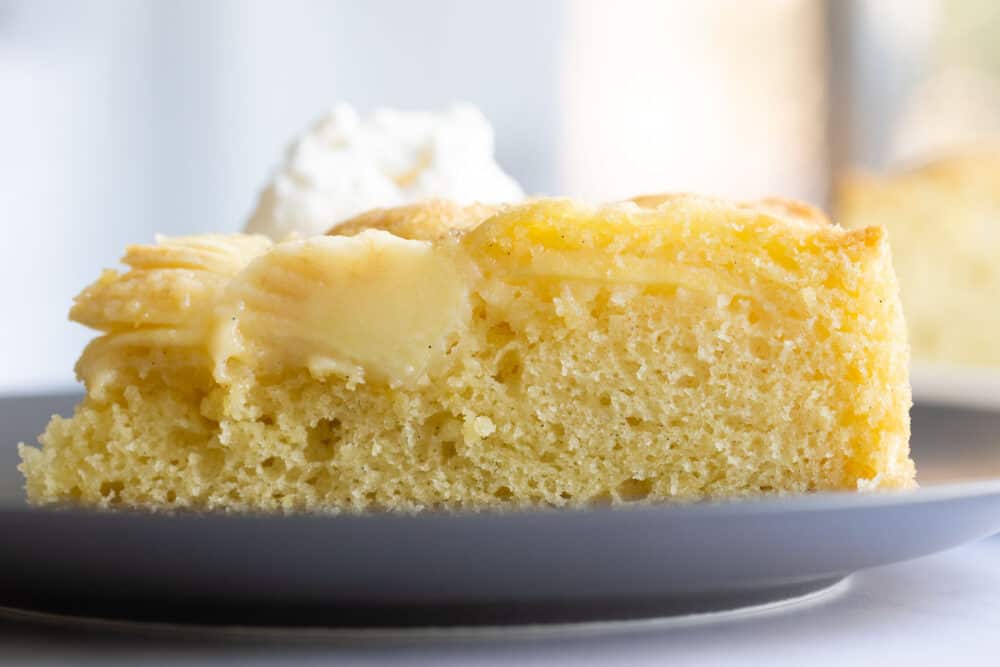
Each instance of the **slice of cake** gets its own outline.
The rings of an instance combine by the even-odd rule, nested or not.
[[[235,235],[168,239],[127,251],[125,273],[107,272],[77,298],[71,317],[103,333],[87,347],[76,368],[88,394],[70,419],[54,417],[36,448],[21,446],[28,496],[33,503],[73,502],[99,506],[353,511],[578,506],[810,491],[905,488],[914,485],[914,467],[908,455],[908,349],[889,249],[881,228],[843,231],[807,207],[778,201],[742,204],[691,196],[669,196],[595,207],[554,198],[494,210],[437,203],[371,213],[335,228],[336,234],[274,244],[261,237]]]
[[[882,175],[855,174],[842,181],[837,203],[840,218],[847,227],[884,226],[889,232],[915,361],[1000,367],[1000,310],[997,306],[997,296],[1000,292],[1000,151],[967,154],[929,162],[916,168]]]

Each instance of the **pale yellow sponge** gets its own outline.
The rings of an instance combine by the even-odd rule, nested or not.
[[[523,506],[579,506],[811,491],[907,488],[915,482],[908,450],[908,349],[889,249],[882,229],[842,230],[804,206],[778,201],[743,204],[685,195],[598,206],[553,198],[494,210],[437,203],[368,214],[337,227],[332,235],[272,244],[253,236],[171,239],[129,252],[127,274],[108,273],[79,297],[72,316],[105,333],[87,348],[77,369],[89,392],[71,419],[53,418],[38,448],[21,447],[28,494],[33,503],[73,502],[103,506],[339,511],[509,508]]]
[[[840,186],[836,205],[841,219],[847,227],[885,226],[889,233],[915,360],[921,362],[1000,366],[1000,310],[997,299],[1000,292],[1000,150],[940,159],[908,170],[880,175],[858,173],[845,179]]]

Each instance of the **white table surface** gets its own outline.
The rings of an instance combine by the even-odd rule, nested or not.
[[[490,665],[811,665],[1000,665],[1000,539],[999,535],[943,554],[857,574],[838,590],[809,602],[748,614],[711,617],[680,623],[656,620],[624,623],[601,627],[551,628],[538,633],[504,630],[481,632],[477,635],[398,636],[318,633],[197,633],[112,627],[46,625],[6,617],[0,618],[0,665],[304,665],[337,664],[366,665],[458,665],[474,667]]]

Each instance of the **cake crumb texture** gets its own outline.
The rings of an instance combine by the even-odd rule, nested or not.
[[[71,418],[54,417],[36,447],[20,446],[28,496],[34,504],[69,502],[104,507],[351,511],[483,510],[535,506],[592,506],[811,491],[908,488],[915,482],[909,453],[908,346],[888,244],[880,227],[847,231],[786,206],[738,204],[686,195],[598,206],[551,198],[478,213],[482,222],[457,214],[454,229],[444,234],[438,224],[403,225],[397,213],[346,226],[358,239],[332,236],[275,244],[233,237],[167,239],[129,253],[156,258],[104,276],[79,296],[72,317],[100,331],[76,367],[88,393]],[[309,336],[275,339],[267,324],[292,314],[312,327],[342,331],[322,316],[353,291],[366,289],[365,273],[327,270],[341,260],[366,268],[384,262],[380,290],[394,298],[356,307],[350,336],[366,345]],[[378,361],[377,340],[396,340],[388,322],[428,343],[406,368]],[[446,300],[429,299],[419,269],[427,264]],[[439,309],[440,316],[422,316],[404,305],[411,301]],[[389,234],[386,219],[408,239]]]

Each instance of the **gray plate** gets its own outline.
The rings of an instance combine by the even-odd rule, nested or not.
[[[923,487],[915,492],[871,495],[822,494],[749,501],[582,511],[544,511],[485,514],[356,517],[298,516],[156,515],[32,509],[25,507],[14,444],[34,438],[51,413],[68,413],[77,396],[0,397],[0,604],[53,612],[148,621],[239,624],[352,626],[406,626],[612,619],[712,611],[760,604],[808,594],[833,584],[853,571],[930,554],[1000,530],[1000,424],[999,413],[927,406],[915,408],[913,448]]]

